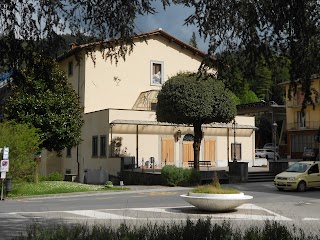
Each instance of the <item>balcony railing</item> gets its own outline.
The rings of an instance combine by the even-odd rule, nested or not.
[[[301,107],[302,105],[303,99],[294,99],[290,100],[287,100],[286,102],[286,106],[289,107]],[[314,98],[313,99],[313,100],[315,104],[316,105],[320,104],[320,101]],[[310,102],[309,104],[311,104]]]
[[[303,125],[303,123],[296,122],[292,123],[287,123],[287,129],[290,130],[297,130],[314,129],[319,129],[320,125],[320,122],[318,121],[306,121]]]

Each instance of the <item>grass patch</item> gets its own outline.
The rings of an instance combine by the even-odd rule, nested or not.
[[[236,189],[232,188],[218,188],[215,186],[211,184],[207,184],[207,185],[198,186],[198,187],[190,191],[190,192],[194,193],[198,193],[215,194],[233,194],[240,193],[240,191]]]
[[[114,187],[110,188],[106,188],[102,185],[95,185],[83,184],[74,182],[56,181],[42,181],[38,183],[22,182],[14,182],[12,186],[12,191],[8,195],[9,197],[30,196],[34,195],[57,194],[65,193],[80,192],[98,191],[121,190],[128,190],[128,188]]]
[[[190,191],[190,192],[194,193],[213,194],[236,194],[240,193],[240,191],[234,188],[222,188],[219,182],[219,179],[216,172],[215,171],[212,184],[210,184],[199,186],[196,188]]]

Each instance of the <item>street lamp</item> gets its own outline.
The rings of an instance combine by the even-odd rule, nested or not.
[[[233,162],[236,162],[237,161],[236,154],[236,130],[237,124],[235,120],[235,118],[232,123],[232,127],[234,132],[234,137],[233,152]]]
[[[276,136],[277,128],[278,126],[276,122],[274,121],[272,125],[273,127],[274,134],[272,135],[274,136],[273,139],[273,145],[274,157],[274,161],[276,161]]]

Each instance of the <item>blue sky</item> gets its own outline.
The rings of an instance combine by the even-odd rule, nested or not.
[[[208,45],[208,41],[204,42],[204,40],[200,38],[197,27],[193,25],[184,25],[184,20],[192,13],[192,9],[187,7],[172,5],[170,6],[164,11],[160,1],[156,1],[155,6],[158,13],[151,15],[143,16],[139,17],[136,21],[136,28],[137,32],[145,32],[161,28],[166,32],[183,41],[189,43],[191,37],[193,32],[197,33],[196,34],[198,48],[202,51],[207,52]]]

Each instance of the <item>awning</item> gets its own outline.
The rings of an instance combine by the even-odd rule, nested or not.
[[[113,120],[110,124],[112,128],[112,133],[125,134],[136,134],[138,129],[138,134],[153,134],[166,135],[173,134],[180,130],[183,135],[189,133],[193,133],[193,125],[177,124],[153,121],[133,120]],[[229,135],[233,134],[233,127],[232,123],[213,123],[209,124],[203,124],[202,127],[205,136],[226,136],[228,133],[228,129],[232,131],[229,131]],[[236,124],[236,132],[237,136],[250,136],[257,128],[251,125],[244,125]]]

